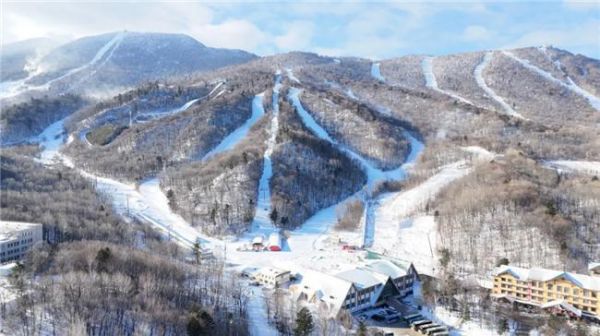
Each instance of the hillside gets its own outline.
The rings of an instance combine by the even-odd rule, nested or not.
[[[44,71],[25,80],[22,92],[3,101],[2,134],[3,218],[28,220],[37,216],[56,234],[67,236],[62,252],[41,257],[39,269],[27,269],[28,275],[62,279],[58,274],[86,273],[79,282],[92,288],[97,273],[107,273],[111,283],[127,275],[125,263],[136,262],[151,282],[166,282],[156,307],[169,307],[165,318],[175,334],[183,331],[186,320],[176,318],[177,313],[200,314],[190,300],[201,294],[185,292],[197,284],[189,258],[201,247],[219,255],[218,263],[204,265],[205,281],[222,284],[200,305],[204,308],[223,291],[235,288],[221,278],[224,267],[307,267],[333,273],[363,261],[366,252],[340,251],[341,245],[366,247],[371,252],[413,263],[420,273],[439,279],[444,300],[454,301],[466,279],[485,279],[500,260],[507,259],[514,265],[583,271],[589,262],[600,259],[600,184],[600,61],[551,47],[482,51],[441,56],[413,55],[378,61],[349,57],[333,58],[300,51],[258,58],[242,51],[211,49],[184,35],[119,32],[79,39],[49,52],[38,64]],[[70,254],[81,263],[89,263],[103,246],[101,240],[114,251],[114,267],[101,270],[65,263]],[[281,232],[283,253],[248,253],[249,241]],[[145,305],[150,285],[134,283],[130,302],[124,303],[131,316],[141,318],[135,307]],[[236,306],[222,301],[210,314],[223,323],[226,313],[218,308]],[[165,280],[156,267],[165,262],[175,274]],[[106,236],[126,223],[136,225],[111,239]],[[243,330],[246,322],[240,309],[235,327]],[[176,286],[186,283],[187,287],[170,302]],[[78,195],[82,195],[76,208],[64,206]],[[77,212],[84,214],[81,228],[73,222]],[[53,208],[67,215],[39,215]],[[237,305],[252,299],[238,293]],[[149,246],[170,252],[157,256]],[[88,228],[100,221],[98,233]],[[41,198],[42,208],[29,204]],[[80,240],[95,241],[87,247]],[[12,206],[21,201],[27,208]]]

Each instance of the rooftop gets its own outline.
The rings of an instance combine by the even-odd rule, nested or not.
[[[600,291],[600,278],[582,274],[539,268],[533,268],[529,269],[504,265],[495,269],[493,273],[496,276],[505,273],[509,273],[521,281],[546,281],[561,277],[566,279],[579,287],[586,289],[597,291]]]
[[[35,223],[21,222],[11,221],[0,221],[0,241],[11,239],[16,234],[22,231],[37,227],[41,227],[42,224]]]

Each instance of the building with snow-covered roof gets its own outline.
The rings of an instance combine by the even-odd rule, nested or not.
[[[42,224],[21,222],[5,221],[0,221],[0,263],[4,263],[10,261],[17,260],[23,257],[28,250],[35,244],[43,239],[43,231]]]
[[[418,274],[413,264],[409,263],[394,262],[383,259],[380,259],[370,262],[362,267],[377,273],[386,275],[390,277],[400,293],[401,297],[412,293],[414,283],[418,278]]]
[[[510,301],[566,313],[573,316],[580,316],[584,315],[600,319],[600,277],[561,271],[538,268],[524,268],[505,265],[493,270],[494,282],[491,297],[508,299]]]
[[[265,267],[260,269],[252,274],[252,278],[260,283],[266,287],[275,288],[281,287],[286,284],[290,282],[290,276],[291,272],[288,270],[284,270],[279,268],[271,267]]]
[[[320,272],[308,269],[303,269],[298,276],[299,281],[289,287],[292,299],[299,303],[305,303],[314,305],[319,308],[322,312],[328,312],[329,317],[338,318],[343,309],[344,301],[356,293],[356,287],[350,282],[335,276],[330,275]]]
[[[412,293],[412,286],[417,277],[414,267],[410,264],[403,268],[387,260],[376,260],[361,266],[345,270],[333,275],[307,270],[302,271],[300,281],[289,288],[294,300],[304,300],[309,303],[317,304],[321,307],[326,307],[330,312],[331,316],[336,317],[342,311],[354,312],[363,309],[381,305],[391,298],[402,296]]]

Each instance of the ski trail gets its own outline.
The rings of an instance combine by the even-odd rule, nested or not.
[[[529,61],[521,59],[512,53],[508,51],[503,51],[503,54],[509,57],[517,62],[526,68],[532,71],[546,79],[567,89],[579,95],[588,100],[591,106],[598,111],[600,111],[600,99],[589,92],[583,89],[573,82],[571,78],[567,76],[568,84],[556,78],[551,74],[530,63]]]
[[[51,80],[40,86],[47,89],[52,84],[57,81],[64,79],[84,70],[93,66],[97,63],[102,60],[105,55],[114,47],[122,41],[126,34],[125,32],[119,32],[109,41],[105,45],[100,48],[91,61],[83,65],[76,68],[70,70],[66,73],[58,77]],[[112,53],[109,55],[112,56]]]
[[[380,63],[372,63],[371,70],[371,76],[379,81],[384,82],[385,82],[385,78],[382,75],[380,71]]]
[[[105,66],[105,65],[112,57],[114,53],[119,47],[121,43],[124,39],[125,37],[125,33],[123,33],[112,46],[109,47],[110,51],[108,55],[104,59],[101,63],[96,66],[94,66],[93,70],[87,75],[83,78],[77,81],[78,82],[73,85],[78,85],[88,79],[95,75],[98,71],[100,69]],[[73,86],[72,84],[71,87]]]
[[[125,219],[137,218],[150,224],[178,242],[182,247],[192,248],[196,241],[215,246],[221,244],[219,240],[203,235],[190,225],[180,216],[172,211],[168,204],[168,200],[160,188],[157,177],[142,183],[138,190],[134,184],[123,183],[110,178],[103,177],[87,172],[80,168],[75,167],[71,159],[59,152],[65,141],[64,122],[66,118],[52,124],[39,135],[38,139],[43,149],[41,156],[37,161],[47,165],[53,165],[61,161],[65,166],[73,168],[82,176],[94,182],[96,191],[109,197],[116,212]]]
[[[93,66],[104,58],[104,57],[110,50],[111,52],[101,65],[104,65],[112,55],[112,54],[121,42],[125,36],[126,32],[119,32],[109,41],[99,49],[92,59],[87,63],[71,70],[60,76],[52,79],[43,84],[31,86],[24,82],[30,78],[28,78],[18,81],[5,84],[3,82],[0,98],[5,98],[12,97],[29,90],[48,90],[51,84],[64,79]],[[89,74],[86,78],[90,76]]]
[[[301,90],[296,88],[290,88],[288,96],[304,124],[308,128],[318,137],[332,144],[343,152],[352,159],[359,163],[367,175],[367,189],[370,190],[378,183],[387,180],[399,180],[405,178],[405,168],[415,160],[417,155],[423,149],[423,144],[408,132],[404,130],[404,134],[409,141],[411,150],[404,164],[395,169],[384,171],[376,167],[368,160],[331,137],[326,130],[317,123],[310,113],[304,109],[299,97]]]
[[[222,152],[227,151],[233,148],[241,141],[245,138],[249,130],[265,113],[263,103],[264,92],[255,96],[252,102],[252,114],[250,118],[241,126],[222,140],[218,145],[206,154],[204,156],[201,160],[203,161],[217,154]]]
[[[430,275],[434,275],[433,269],[436,262],[435,254],[430,247],[435,243],[435,238],[429,237],[436,234],[436,227],[434,218],[432,217],[425,221],[413,220],[410,217],[413,213],[420,210],[446,186],[469,173],[470,169],[463,160],[443,167],[439,172],[414,188],[403,191],[385,194],[378,198],[378,202],[373,216],[377,218],[377,226],[374,225],[373,249],[381,253],[412,260],[421,272]]]
[[[440,89],[437,82],[435,75],[433,71],[433,61],[434,57],[426,56],[423,60],[421,64],[423,73],[426,81],[426,87],[430,88],[436,91],[449,96],[464,103],[475,106],[472,102],[458,95],[446,90]]]
[[[525,119],[523,116],[518,113],[513,109],[485,83],[483,76],[483,70],[487,67],[493,56],[493,52],[489,51],[491,52],[486,52],[484,57],[481,63],[477,65],[474,71],[474,75],[476,79],[478,86],[482,89],[493,99],[502,106],[507,114],[518,118]]]
[[[295,88],[290,88],[288,97],[292,103],[303,122],[316,136],[331,143],[351,158],[359,162],[367,176],[367,183],[364,188],[352,196],[360,198],[364,201],[366,207],[365,212],[365,223],[363,239],[364,246],[368,247],[373,244],[375,233],[376,209],[379,205],[379,199],[372,199],[371,192],[374,186],[383,181],[389,180],[396,181],[400,181],[406,178],[406,170],[413,165],[420,152],[423,150],[424,145],[410,133],[404,130],[404,133],[410,143],[410,152],[406,159],[404,164],[397,168],[389,171],[383,171],[375,167],[367,160],[360,155],[342,145],[332,138],[314,119],[303,107],[299,99],[300,90]],[[327,216],[337,205],[318,212],[313,217],[318,216]],[[312,222],[312,216],[305,224]]]
[[[286,68],[286,72],[289,79],[299,84],[301,83],[299,79],[294,75],[293,71],[294,70],[290,68]]]
[[[267,146],[263,158],[263,172],[259,181],[257,205],[254,218],[251,226],[253,233],[257,233],[267,235],[276,229],[271,221],[270,216],[272,208],[271,200],[270,183],[272,175],[272,165],[271,156],[274,150],[277,135],[279,127],[279,122],[278,118],[279,112],[279,93],[281,86],[281,74],[279,70],[276,74],[275,84],[273,90],[272,102],[273,110],[269,132],[269,136],[267,140]]]

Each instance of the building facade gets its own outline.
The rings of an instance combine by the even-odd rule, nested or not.
[[[290,286],[290,291],[297,300],[304,300],[312,304],[316,304],[329,310],[332,317],[336,317],[343,312],[353,313],[364,309],[381,305],[391,298],[405,296],[412,293],[413,284],[419,278],[413,264],[400,265],[383,259],[370,262],[362,266],[351,269],[332,275],[306,270],[302,274],[302,280],[297,284]]]
[[[568,314],[579,317],[584,316],[600,319],[600,278],[588,275],[537,268],[528,269],[510,266],[501,266],[494,271],[492,297],[499,298],[505,298],[512,301],[555,311],[564,311]]]
[[[21,259],[32,246],[43,239],[43,233],[42,224],[20,222],[0,221],[0,263],[4,263]]]
[[[252,275],[253,280],[254,280],[266,287],[275,288],[281,287],[286,284],[290,281],[290,271],[272,267],[268,267],[260,269]]]

